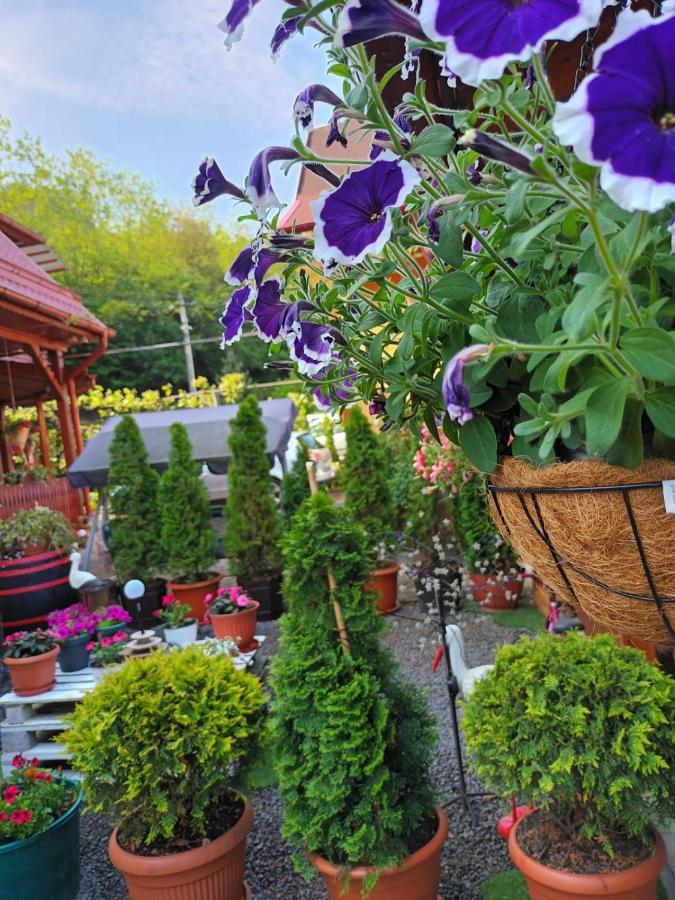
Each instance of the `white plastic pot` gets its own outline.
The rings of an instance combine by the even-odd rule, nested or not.
[[[183,647],[195,642],[197,638],[198,628],[197,620],[193,620],[186,625],[176,628],[165,627],[165,639],[167,643]]]

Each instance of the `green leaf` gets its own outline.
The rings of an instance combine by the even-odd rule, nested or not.
[[[420,156],[439,157],[444,156],[451,152],[456,142],[455,136],[450,128],[441,124],[435,124],[427,127],[418,135],[414,137],[411,143],[411,147],[406,156],[422,155]]]
[[[461,229],[454,223],[451,216],[446,215],[442,217],[439,241],[436,250],[436,254],[443,262],[456,268],[461,267],[463,256],[463,237]]]
[[[617,439],[607,453],[606,459],[610,464],[632,469],[636,468],[642,464],[644,450],[643,446],[642,423],[643,403],[633,397],[627,397],[619,435]]]
[[[505,200],[505,217],[508,224],[513,224],[519,220],[523,213],[525,197],[529,186],[529,182],[523,179],[519,179],[508,189]]]
[[[609,381],[595,389],[588,399],[586,410],[586,444],[588,453],[593,456],[603,456],[616,440],[619,434],[623,417],[624,408],[629,389],[629,382],[627,378]]]
[[[654,426],[664,434],[675,439],[675,387],[664,387],[647,393],[646,400],[646,410],[648,415]]]
[[[487,473],[495,472],[497,460],[497,444],[496,435],[492,423],[484,416],[479,414],[460,428],[459,439],[460,446],[472,463],[481,471]]]
[[[479,283],[469,275],[461,271],[457,271],[441,277],[436,283],[430,292],[433,299],[444,301],[467,301],[481,291]]]
[[[628,332],[624,335],[621,341],[621,348],[628,362],[636,368],[644,377],[651,378],[669,385],[675,384],[675,339],[672,334],[653,327],[641,327]]]
[[[512,254],[517,258],[523,254],[525,250],[529,247],[530,243],[543,233],[548,228],[555,224],[567,214],[567,207],[561,207],[532,227],[513,236],[511,243]]]
[[[540,297],[519,293],[514,293],[507,297],[500,305],[497,315],[497,328],[503,336],[525,343],[533,343],[538,342],[539,338],[536,327],[536,321],[538,317],[545,309],[544,301]]]

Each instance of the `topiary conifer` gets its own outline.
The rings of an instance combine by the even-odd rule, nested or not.
[[[284,476],[281,487],[280,509],[283,525],[288,525],[294,514],[306,498],[310,496],[310,490],[307,471],[308,453],[307,447],[300,441],[298,445],[298,452],[295,460],[291,468]]]
[[[136,577],[146,582],[156,575],[162,561],[161,549],[157,524],[157,494],[159,475],[147,462],[147,453],[140,430],[134,418],[128,415],[122,418],[115,428],[109,451],[110,463],[108,479],[108,496],[112,515],[109,546],[118,577],[123,582]]]
[[[228,472],[228,494],[226,509],[225,547],[232,571],[239,579],[245,581],[260,577],[278,574],[281,568],[277,545],[279,528],[279,519],[270,472],[270,463],[266,453],[266,432],[259,403],[253,395],[248,395],[242,402],[232,423],[229,441],[231,456]]]
[[[384,626],[363,586],[369,569],[366,532],[352,521],[344,509],[335,508],[326,494],[319,494],[303,502],[282,542],[285,564],[285,597],[289,609],[281,621],[280,649],[272,664],[272,732],[277,774],[285,809],[283,835],[293,849],[295,866],[303,873],[311,874],[305,853],[319,853],[336,865],[385,867],[397,863],[420,846],[415,837],[417,830],[435,822],[429,766],[436,737],[432,721],[417,692],[399,679],[394,658],[377,640]],[[333,568],[350,643],[350,657],[342,654],[325,573],[329,564]]]
[[[179,579],[189,584],[202,581],[209,577],[209,570],[214,560],[215,533],[211,523],[210,508],[206,488],[200,477],[201,466],[198,462],[193,461],[191,444],[187,430],[182,423],[175,422],[170,426],[171,445],[168,467],[161,477],[158,498],[162,545],[171,580]]]
[[[370,537],[376,540],[379,534],[394,530],[390,477],[390,469],[382,440],[372,429],[368,419],[359,407],[352,407],[345,429],[347,448],[342,477],[346,506],[355,520],[363,526]]]

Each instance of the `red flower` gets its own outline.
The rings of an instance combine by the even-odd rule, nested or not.
[[[52,774],[45,772],[40,772],[40,771],[35,774],[35,780],[43,780],[47,782],[52,782]]]
[[[3,797],[4,801],[8,804],[12,804],[17,798],[21,794],[21,790],[15,785],[10,785],[4,790]]]
[[[2,811],[4,812],[0,812],[0,822],[6,822],[8,817],[7,816],[6,812]]]
[[[16,809],[11,813],[10,822],[13,824],[21,825],[30,823],[33,814],[32,811],[23,809]]]
[[[25,765],[26,761],[24,757],[19,753],[14,756],[11,763],[12,767],[17,768],[21,768]]]
[[[37,757],[35,757],[31,759],[29,764],[33,767],[37,767],[39,765],[39,761]]]

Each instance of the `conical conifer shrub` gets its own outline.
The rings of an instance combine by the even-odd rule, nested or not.
[[[390,474],[390,468],[382,438],[372,430],[368,417],[356,406],[349,410],[349,418],[345,427],[347,449],[341,481],[345,492],[346,505],[355,520],[361,524],[372,539],[377,541],[378,535],[394,530]]]

